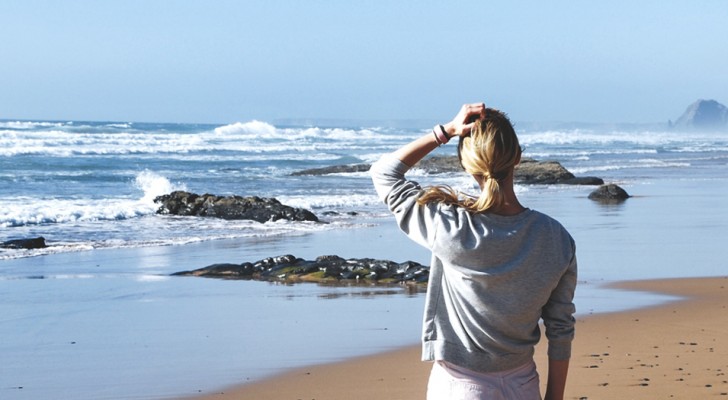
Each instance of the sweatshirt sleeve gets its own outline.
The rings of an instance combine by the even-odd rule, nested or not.
[[[577,281],[577,267],[576,256],[573,255],[571,262],[559,281],[556,287],[552,292],[549,300],[542,310],[542,316],[544,323],[546,332],[545,333],[548,340],[548,356],[553,359],[558,360],[565,360],[570,358],[571,354],[571,345],[574,337],[575,329],[575,318],[574,320],[575,307],[573,301],[574,294]]]
[[[378,161],[373,164],[370,171],[374,186],[379,197],[388,207],[393,214],[401,230],[417,243],[431,250],[434,240],[438,208],[436,204],[419,205],[416,201],[423,191],[417,182],[406,180],[404,175],[411,168],[390,154],[386,154]]]

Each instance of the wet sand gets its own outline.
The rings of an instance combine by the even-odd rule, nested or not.
[[[651,291],[683,297],[684,299],[644,309],[582,317],[578,319],[566,395],[566,399],[679,399],[728,398],[728,277],[621,282],[618,287],[627,290]],[[416,400],[425,398],[426,384],[431,364],[420,361],[419,345],[396,351],[354,359],[339,363],[307,367],[291,371],[269,379],[200,395],[191,399],[204,400],[250,399],[261,400],[395,399]],[[545,344],[543,340],[537,349],[536,361],[544,384],[546,367]]]

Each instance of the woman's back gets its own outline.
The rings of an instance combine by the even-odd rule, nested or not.
[[[428,400],[501,398],[540,399],[538,377],[533,360],[534,348],[540,337],[539,320],[543,319],[548,340],[549,370],[546,400],[563,399],[575,324],[573,299],[577,271],[574,240],[556,220],[520,205],[514,190],[513,175],[522,153],[514,128],[504,113],[480,104],[465,104],[452,121],[413,141],[375,163],[370,170],[377,193],[394,215],[401,230],[432,253],[423,327],[423,360],[436,360],[430,380]],[[430,152],[455,136],[459,137],[458,154],[463,169],[474,178],[481,188],[481,193],[474,197],[457,193],[448,187],[421,188],[418,184],[405,178],[405,173]]]
[[[548,334],[557,342],[563,337],[563,343],[570,343],[573,332],[573,305],[570,297],[576,283],[576,265],[574,243],[566,230],[555,220],[539,212],[528,209],[514,216],[503,216],[490,213],[473,213],[461,207],[439,203],[420,204],[415,200],[422,190],[416,183],[403,179],[407,166],[393,157],[384,157],[372,166],[371,173],[376,188],[395,216],[400,227],[409,237],[432,251],[432,256],[423,330],[423,358],[427,360],[443,359],[479,372],[501,371],[518,366],[529,360],[539,339],[538,321],[544,315]],[[569,353],[554,342],[553,355]]]

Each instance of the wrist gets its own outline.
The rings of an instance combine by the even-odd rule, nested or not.
[[[457,136],[456,134],[456,130],[454,124],[451,122],[439,126],[443,128],[445,134],[448,138],[449,139],[455,136]]]
[[[438,125],[433,128],[433,133],[438,144],[438,145],[442,145],[447,143],[450,139],[450,135],[448,135],[443,125]]]

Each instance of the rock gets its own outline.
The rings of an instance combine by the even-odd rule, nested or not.
[[[429,267],[410,261],[399,263],[387,260],[380,260],[367,258],[357,259],[347,259],[334,255],[321,256],[313,260],[306,260],[290,255],[285,255],[263,259],[252,263],[233,264],[225,263],[212,265],[199,269],[174,273],[173,276],[196,276],[229,279],[251,279],[258,280],[295,282],[299,281],[318,282],[333,282],[353,280],[363,282],[383,283],[410,282],[422,283],[427,282],[429,275]]]
[[[351,211],[343,212],[345,213],[330,210],[328,211],[324,211],[322,214],[325,216],[339,216],[344,215],[353,216],[357,216],[359,213],[355,211]]]
[[[728,130],[728,107],[714,100],[701,100],[692,103],[681,116],[677,120],[672,127],[695,130]]]
[[[463,170],[457,156],[431,156],[423,159],[416,164],[415,164],[414,168],[422,169],[428,173],[434,174],[441,173],[445,173],[462,172]]]
[[[554,184],[564,182],[575,178],[576,177],[559,163],[555,161],[537,161],[532,159],[524,158],[516,168],[514,178],[516,182],[531,184]]]
[[[515,171],[515,182],[526,184],[559,184],[582,185],[599,185],[604,183],[602,179],[595,177],[576,177],[556,161],[538,161],[528,158],[523,158]],[[414,166],[431,174],[461,172],[462,170],[457,156],[432,156],[422,160]],[[344,172],[360,172],[369,170],[370,164],[358,164],[346,166],[336,166],[298,171],[291,175],[321,175]]]
[[[0,243],[0,248],[17,249],[35,249],[46,248],[47,246],[43,237],[39,237],[35,238],[21,239],[11,240]]]
[[[291,173],[291,176],[297,176],[312,175],[316,176],[332,174],[339,173],[345,173],[366,172],[370,170],[371,164],[356,164],[352,165],[340,165],[309,169],[304,170]]]
[[[566,179],[559,182],[560,184],[575,185],[587,185],[596,186],[604,184],[604,180],[600,178],[596,177],[575,177],[570,179]]]
[[[213,217],[232,220],[243,219],[254,220],[261,223],[283,219],[293,221],[318,221],[317,217],[310,211],[299,208],[295,208],[281,204],[277,199],[273,198],[230,196],[217,196],[210,194],[199,195],[183,191],[175,191],[170,194],[157,197],[153,202],[162,204],[157,211],[158,214],[166,214],[186,216],[196,216]]]
[[[605,203],[618,203],[623,201],[630,197],[632,197],[623,189],[615,184],[607,184],[601,186],[589,194],[588,198],[597,201]]]
[[[515,169],[514,179],[516,183],[527,184],[556,184],[579,185],[599,185],[604,183],[603,179],[596,177],[576,177],[557,161],[539,161],[529,158],[523,158],[520,163]]]

